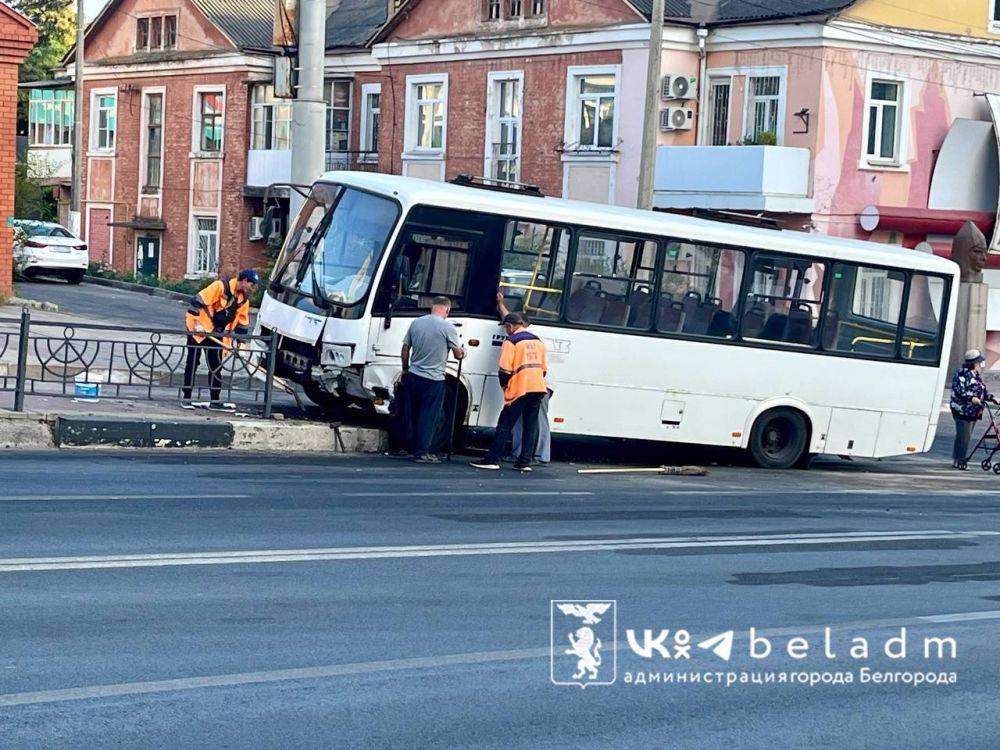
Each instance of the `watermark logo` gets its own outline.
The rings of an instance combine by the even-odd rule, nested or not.
[[[551,632],[550,655],[550,678],[555,685],[578,685],[582,688],[592,685],[609,685],[615,682],[617,675],[617,620],[616,601],[552,600],[550,604],[550,624]]]

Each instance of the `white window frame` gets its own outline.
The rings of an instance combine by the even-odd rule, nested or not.
[[[360,124],[359,161],[366,162],[378,162],[378,134],[376,133],[375,141],[371,144],[372,136],[371,122],[374,109],[369,106],[369,96],[378,94],[380,101],[378,111],[381,125],[381,83],[370,83],[361,85],[361,105]],[[373,144],[374,148],[368,149],[369,145]],[[375,153],[364,153],[369,151]]]
[[[196,268],[198,249],[198,242],[201,232],[198,227],[198,219],[214,220],[216,224],[214,233],[215,237],[215,251],[217,264],[221,262],[220,252],[221,218],[218,214],[191,212],[189,223],[189,243],[187,265],[188,272],[186,278],[212,278],[218,276],[218,271],[204,271]]]
[[[776,127],[775,131],[776,145],[783,145],[784,135],[784,121],[786,114],[787,88],[787,78],[783,67],[778,73],[772,69],[763,73],[757,70],[747,72],[744,82],[743,138],[749,138],[752,134],[754,113],[751,106],[756,100],[767,101],[773,99],[777,101]],[[758,78],[778,78],[779,86],[778,94],[774,96],[770,95],[759,97],[755,96],[752,91],[752,80]]]
[[[709,71],[706,76],[704,99],[705,117],[701,118],[704,132],[699,134],[701,140],[700,145],[711,145],[712,130],[716,124],[715,118],[716,114],[712,99],[714,90],[716,84],[725,84],[728,88],[726,107],[725,138],[725,143],[720,145],[729,145],[729,135],[732,124],[734,83],[732,74],[717,75]]]
[[[326,154],[336,155],[349,153],[351,149],[353,119],[354,91],[355,87],[353,79],[341,76],[324,80],[324,89],[329,86],[329,99],[325,101],[327,113],[325,119],[324,150]],[[326,150],[331,140],[333,120],[331,113],[335,110],[347,110],[346,148],[338,151]],[[348,88],[348,107],[333,107],[334,89],[336,83],[347,84]],[[342,160],[346,163],[347,157]]]
[[[998,4],[1000,0],[990,0],[989,5],[989,14],[987,18],[987,31],[994,34],[1000,34],[1000,20],[996,20],[996,13]]]
[[[910,87],[907,79],[896,74],[868,71],[865,83],[865,95],[861,136],[861,149],[859,167],[864,170],[883,171],[909,171],[908,156],[909,145],[910,95]],[[891,159],[868,155],[867,150],[868,133],[870,124],[870,109],[873,104],[871,97],[872,86],[875,81],[882,81],[899,85],[900,89],[896,126],[896,157]],[[879,132],[876,144],[876,151],[878,151],[881,137]]]
[[[291,100],[278,99],[272,95],[273,101],[269,101],[265,98],[261,100],[259,92],[264,91],[266,96],[266,89],[269,85],[273,90],[273,83],[260,82],[252,84],[251,97],[250,130],[249,150],[285,151],[291,149],[291,126],[293,118],[291,111]],[[268,146],[260,149],[255,148],[257,123],[256,112],[268,108],[272,108],[272,135]],[[274,125],[279,122],[276,113],[276,107],[289,106],[288,131],[287,141],[282,146],[277,136],[277,129]]]
[[[52,99],[46,99],[35,97],[36,92],[42,93],[47,89],[32,89],[29,95],[28,106],[28,146],[34,148],[55,148],[72,149],[74,124],[63,125],[61,120],[68,105],[72,108],[76,107],[72,90],[54,89]],[[43,105],[41,109],[51,109],[53,114],[53,123],[51,127],[53,143],[46,143],[47,123],[32,118],[33,114],[38,111],[38,104]],[[69,143],[62,143],[60,139],[57,135],[68,135]],[[71,94],[62,98],[56,99],[56,94],[61,92]],[[56,124],[55,119],[57,111],[60,118],[60,122]]]
[[[621,114],[621,65],[605,65],[603,66],[568,66],[566,84],[566,105],[564,129],[564,142],[567,151],[580,152],[596,152],[602,154],[617,151],[619,142],[619,126]],[[608,147],[579,144],[579,117],[581,97],[578,93],[579,79],[590,76],[612,75],[615,81],[614,94],[615,102],[613,120],[612,145]]]
[[[144,87],[141,92],[140,129],[140,136],[139,199],[162,195],[164,178],[164,153],[166,129],[166,89],[163,85],[156,87]],[[160,180],[156,192],[144,192],[148,177],[147,171],[148,167],[147,155],[149,99],[150,95],[161,95],[160,172]]]
[[[195,86],[192,93],[192,121],[191,144],[191,155],[200,158],[222,158],[225,150],[226,134],[226,117],[228,107],[226,93],[226,87],[222,85],[205,85],[203,86]],[[221,94],[222,102],[221,132],[220,147],[218,151],[201,151],[201,111],[200,100],[202,94],[213,94]]]
[[[437,73],[420,75],[408,75],[406,79],[406,92],[404,130],[404,154],[440,158],[446,153],[447,145],[448,117],[448,87],[449,77],[447,73]],[[417,105],[416,92],[417,86],[422,84],[440,84],[442,88],[440,101],[442,102],[442,139],[440,147],[421,147],[417,145]]]
[[[521,156],[523,137],[524,74],[522,70],[514,71],[492,71],[487,74],[487,109],[485,133],[484,160],[484,176],[493,178],[494,161],[492,145],[498,140],[499,120],[499,109],[500,105],[498,94],[500,89],[499,84],[506,81],[516,81],[518,86],[517,99],[518,115],[518,132],[515,156],[516,170],[515,181],[520,181],[521,173]]]
[[[117,145],[118,117],[118,92],[117,87],[91,88],[90,95],[89,151],[96,154],[107,155],[114,155]],[[115,125],[113,143],[110,147],[100,147],[98,127],[99,117],[99,109],[96,105],[98,97],[111,95],[115,97],[114,115]]]

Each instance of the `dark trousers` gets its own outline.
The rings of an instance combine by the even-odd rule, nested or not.
[[[222,348],[221,344],[207,337],[199,344],[191,335],[187,337],[187,356],[184,375],[183,400],[191,400],[195,377],[200,361],[202,353],[204,350],[209,369],[209,375],[210,397],[212,401],[220,401],[222,378],[221,374],[222,364]]]
[[[445,380],[438,381],[407,373],[405,377],[402,419],[408,424],[409,449],[411,454],[416,457],[430,453],[435,434],[441,421],[446,390]]]
[[[538,417],[544,393],[527,393],[514,400],[511,404],[505,406],[499,416],[495,436],[484,462],[489,463],[498,463],[510,442],[513,429],[518,420],[522,418],[523,430],[520,455],[514,457],[516,467],[530,466],[535,452],[538,436]]]
[[[975,423],[971,421],[954,417],[956,433],[953,449],[953,461],[964,461],[967,459],[973,427]]]

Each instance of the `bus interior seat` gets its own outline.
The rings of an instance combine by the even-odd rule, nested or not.
[[[570,296],[568,314],[572,321],[582,323],[599,323],[603,314],[606,303],[606,299],[599,282],[592,280],[587,280],[584,285],[573,292]]]
[[[683,332],[701,335],[706,334],[716,311],[719,305],[719,301],[713,301],[709,300],[701,303],[690,312],[686,314]]]
[[[622,298],[604,293],[602,293],[605,303],[604,307],[598,322],[602,325],[621,327],[625,325],[628,319],[629,313],[629,306]]]
[[[742,326],[742,332],[744,337],[751,338],[758,338],[764,326],[767,314],[765,306],[762,302],[758,301],[751,304],[743,315]]]
[[[783,313],[775,312],[769,316],[756,338],[764,340],[779,341],[785,340],[785,334],[788,322],[788,316]]]
[[[695,291],[687,291],[683,298],[683,307],[686,316],[690,316],[697,308],[701,302],[701,295]]]
[[[812,323],[812,310],[807,304],[797,303],[789,310],[784,340],[790,343],[809,344],[812,339],[813,330]]]
[[[717,310],[714,314],[707,331],[706,335],[719,338],[731,338],[735,331],[735,319],[731,312],[721,310]]]
[[[675,332],[681,330],[685,316],[683,303],[677,302],[672,302],[665,305],[661,305],[658,310],[657,319],[657,330],[663,332]]]
[[[649,326],[650,313],[652,305],[652,296],[649,290],[644,288],[640,288],[633,291],[629,298],[629,311],[627,323],[628,327],[633,328],[645,328]]]

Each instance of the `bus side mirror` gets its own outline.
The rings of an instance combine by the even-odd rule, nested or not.
[[[261,232],[265,240],[271,237],[276,211],[276,207],[272,205],[267,207],[263,216]]]

